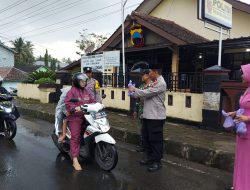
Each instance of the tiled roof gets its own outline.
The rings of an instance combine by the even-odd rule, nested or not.
[[[144,14],[136,12],[134,12],[133,11],[132,16],[136,16],[153,25],[172,35],[181,40],[182,40],[187,43],[197,43],[205,42],[209,41],[205,38],[183,27],[175,23],[175,22],[159,18]]]
[[[22,81],[26,78],[28,74],[25,72],[18,69],[14,67],[0,67],[0,75],[4,80],[5,81]]]
[[[74,61],[74,62],[70,64],[65,67],[64,67],[59,70],[70,70],[75,67],[79,67],[81,64],[81,60],[80,59],[76,61]]]
[[[16,67],[16,68],[22,71],[29,73],[31,73],[35,71],[41,67],[46,67],[42,65],[18,65],[14,67]]]

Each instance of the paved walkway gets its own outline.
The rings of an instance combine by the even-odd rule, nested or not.
[[[232,171],[233,166],[233,162],[235,142],[235,135],[230,133],[220,132],[215,132],[197,128],[192,126],[175,123],[171,123],[167,122],[165,125],[164,130],[165,145],[166,153],[173,154],[180,157],[193,161],[230,171]],[[138,142],[133,139],[137,138],[136,133],[137,128],[136,128],[138,121],[133,119],[127,115],[114,112],[108,111],[108,118],[110,123],[113,128],[112,134],[119,139],[132,143]],[[48,120],[53,122],[54,116],[54,112],[56,104],[43,104],[37,101],[32,100],[16,99],[15,104],[19,107],[21,112],[32,115],[36,117]]]

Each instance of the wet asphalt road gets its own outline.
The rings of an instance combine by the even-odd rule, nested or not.
[[[14,141],[9,142],[0,137],[0,190],[63,190],[69,189],[76,190],[80,189],[99,190],[223,190],[226,186],[230,185],[232,175],[226,172],[211,168],[167,155],[164,160],[162,170],[155,173],[148,173],[145,167],[138,164],[142,154],[134,152],[134,146],[118,142],[119,161],[117,167],[111,172],[105,172],[99,169],[95,162],[89,163],[82,163],[84,170],[80,172],[73,171],[70,159],[61,154],[54,145],[50,137],[53,130],[53,125],[45,121],[34,119],[23,115],[18,121],[18,131]]]

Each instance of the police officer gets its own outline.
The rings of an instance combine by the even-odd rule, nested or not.
[[[86,89],[87,89],[91,92],[94,97],[96,101],[97,102],[101,103],[100,91],[100,87],[99,82],[95,79],[93,77],[92,68],[90,67],[84,67],[83,69],[84,73],[88,76],[89,80],[88,78]]]
[[[161,161],[163,154],[163,126],[165,122],[166,116],[166,111],[164,103],[165,102],[165,98],[166,84],[163,78],[160,73],[160,66],[156,65],[152,65],[148,67],[150,68],[149,76],[152,81],[152,85],[148,88],[143,90],[138,89],[134,87],[129,88],[129,91],[134,92],[134,98],[144,98],[143,123],[142,131],[143,135],[143,144],[146,150],[146,159],[142,159],[140,162],[141,165],[148,165],[148,171],[153,172],[159,170],[161,167]]]

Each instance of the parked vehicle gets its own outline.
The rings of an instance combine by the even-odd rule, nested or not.
[[[110,170],[114,169],[118,161],[118,155],[117,150],[115,146],[116,142],[108,133],[110,126],[108,121],[107,116],[104,110],[104,105],[99,103],[93,104],[85,104],[80,107],[83,112],[86,120],[85,125],[86,130],[82,132],[81,144],[81,148],[80,155],[84,158],[95,158],[96,161],[100,168],[106,171],[110,171]],[[52,137],[54,143],[60,151],[65,153],[69,153],[70,147],[70,140],[71,136],[70,131],[67,127],[66,138],[64,143],[58,143],[58,136],[54,133]],[[71,102],[78,101],[73,99],[72,99]]]
[[[16,107],[13,103],[12,100],[13,100],[13,96],[5,94],[0,94],[0,129],[1,129],[0,133],[5,136],[6,139],[11,140],[15,137],[17,129],[16,122],[16,121],[20,116],[20,115]]]

